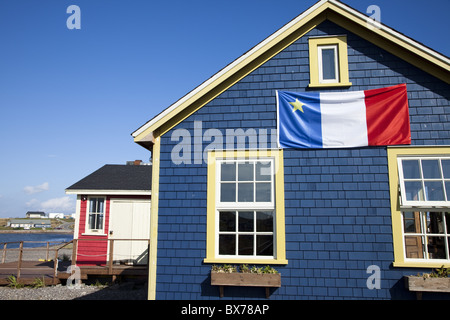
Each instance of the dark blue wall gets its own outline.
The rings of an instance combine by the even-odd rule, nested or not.
[[[170,141],[174,130],[186,128],[194,138],[194,121],[201,121],[203,131],[212,128],[221,130],[225,137],[225,128],[276,129],[276,107],[275,90],[306,91],[309,83],[308,36],[346,34],[348,43],[349,75],[353,86],[337,91],[373,89],[407,82],[413,145],[435,145],[450,144],[450,125],[449,86],[415,67],[330,22],[326,21],[182,122],[162,137],[161,146],[157,276],[156,299],[219,299],[217,287],[211,287],[209,276],[211,265],[202,263],[206,253],[206,196],[207,168],[201,153],[194,153],[191,164],[174,164],[171,158],[172,149],[179,141]],[[402,276],[425,270],[393,267],[393,250],[386,147],[322,150],[302,150],[284,149],[285,183],[286,256],[289,261],[287,266],[274,266],[282,275],[282,287],[271,291],[271,299],[407,299],[416,297],[404,289]],[[265,299],[264,290],[260,288],[225,288],[225,298]],[[366,271],[371,264],[381,267],[381,289],[369,290],[365,283],[370,275]]]

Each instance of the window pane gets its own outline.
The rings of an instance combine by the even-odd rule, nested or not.
[[[221,166],[221,181],[235,181],[236,179],[236,164],[234,163],[222,163]]]
[[[259,232],[273,232],[273,212],[271,211],[260,211],[256,212],[256,220],[257,218],[256,225],[256,231]]]
[[[241,181],[252,181],[255,179],[253,178],[254,164],[252,163],[239,163],[238,166],[238,180]]]
[[[409,236],[405,237],[405,246],[406,258],[423,258],[424,256],[424,247],[422,241],[422,237],[420,236]]]
[[[96,229],[95,226],[95,216],[97,215],[93,214],[89,214],[89,229]]]
[[[231,212],[220,212],[220,216],[219,221],[220,219],[219,226],[219,231],[236,231],[236,221],[235,214],[237,214],[233,211]]]
[[[421,178],[419,164],[419,160],[402,160],[403,173],[403,177],[406,179],[419,179]]]
[[[446,191],[447,201],[450,201],[450,181],[446,181],[445,183],[445,187]]]
[[[245,212],[241,211],[238,218],[239,220],[239,224],[238,231],[241,232],[250,232],[254,231],[254,213],[253,211]]]
[[[254,187],[253,183],[239,183],[238,186],[238,202],[253,202],[254,200],[253,196],[254,192]]]
[[[271,181],[271,162],[269,161],[265,162],[257,162],[256,165],[256,181]]]
[[[420,233],[420,213],[418,212],[405,212],[403,213],[404,231],[406,233]]]
[[[419,181],[405,181],[405,185],[406,199],[410,201],[420,201],[424,200],[423,197],[422,183]]]
[[[98,213],[104,213],[104,199],[102,198],[98,198],[97,201],[98,201],[97,206]]]
[[[238,254],[241,255],[253,255],[253,250],[254,246],[253,241],[254,243],[254,236],[252,235],[239,235],[239,243]]]
[[[442,212],[427,212],[426,216],[427,218],[427,233],[433,233],[435,234],[444,233],[443,214]]]
[[[236,236],[234,235],[219,235],[219,254],[222,255],[235,255],[236,253]]]
[[[271,183],[256,183],[256,202],[271,202]]]
[[[428,247],[427,245],[429,259],[446,259],[445,246],[445,238],[443,237],[428,237]]]
[[[273,256],[273,236],[271,235],[257,235],[257,246],[256,250],[257,250],[256,254],[258,255],[267,256]]]
[[[92,213],[97,211],[95,211],[96,209],[96,198],[91,198],[89,202],[89,212]]]
[[[236,200],[236,185],[233,183],[221,183],[221,190],[220,201],[223,202],[235,202]]]
[[[441,181],[426,181],[424,182],[426,194],[426,200],[431,201],[445,201],[443,189],[443,185]]]
[[[439,179],[441,178],[441,174],[439,164],[439,160],[422,160],[422,164],[423,176],[424,179]]]
[[[97,214],[96,217],[97,215],[96,224],[96,228],[94,229],[103,229],[103,214]]]
[[[450,234],[450,213],[445,213],[445,218],[446,224],[445,222],[446,228],[446,233],[449,234]]]
[[[321,49],[322,59],[322,78],[325,80],[331,80],[336,79],[336,67],[335,63],[336,63],[335,57],[336,51],[333,47],[329,49]]]
[[[441,161],[442,165],[442,167],[444,178],[450,179],[450,159],[446,159]]]

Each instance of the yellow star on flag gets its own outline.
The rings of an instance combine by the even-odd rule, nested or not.
[[[297,98],[295,102],[289,102],[289,104],[291,104],[294,108],[293,107],[293,112],[297,111],[295,110],[300,110],[303,114],[304,112],[302,106],[305,104],[302,104]]]

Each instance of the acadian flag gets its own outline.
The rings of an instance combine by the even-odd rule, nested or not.
[[[279,147],[284,148],[345,148],[354,147],[410,144],[411,140],[406,83],[395,86],[370,90],[349,92],[304,92],[300,93],[277,91],[278,131]]]

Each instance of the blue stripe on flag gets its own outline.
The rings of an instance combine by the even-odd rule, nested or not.
[[[321,117],[320,104],[320,93],[298,93],[278,91],[278,132],[279,144],[281,148],[323,148],[322,137]]]

